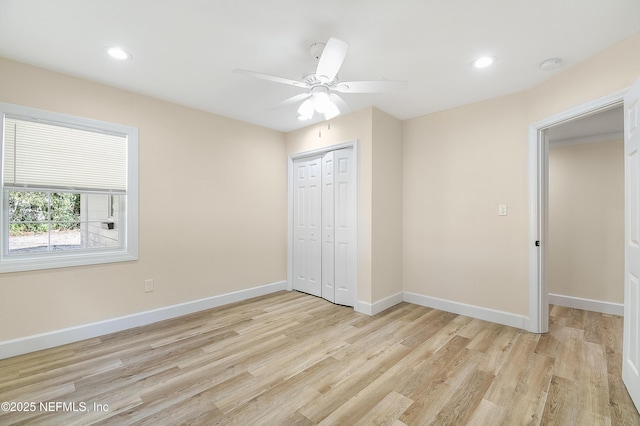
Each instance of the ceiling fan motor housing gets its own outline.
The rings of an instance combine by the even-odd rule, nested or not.
[[[316,86],[321,85],[328,87],[333,87],[337,84],[338,80],[337,74],[333,80],[328,82],[324,82],[318,78],[316,73],[313,72],[308,74],[303,77],[302,81],[307,84],[312,88]]]

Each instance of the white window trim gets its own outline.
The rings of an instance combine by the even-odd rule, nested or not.
[[[122,125],[15,105],[0,102],[0,112],[2,137],[0,144],[4,144],[4,115],[19,116],[36,120],[43,120],[64,125],[96,131],[127,135],[128,140],[127,153],[127,185],[125,206],[121,207],[126,209],[126,223],[122,223],[124,242],[123,247],[118,249],[50,252],[16,256],[6,255],[7,250],[0,250],[0,273],[68,267],[119,262],[134,261],[138,259],[138,128]],[[7,223],[8,217],[8,205],[3,194],[0,198],[0,247],[4,248],[8,247]],[[4,174],[2,156],[4,146],[0,146],[0,180]],[[4,183],[0,181],[0,188],[4,191]]]

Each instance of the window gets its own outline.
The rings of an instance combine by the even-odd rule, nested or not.
[[[2,122],[2,159],[0,163],[2,183],[0,240],[0,272],[50,268],[133,260],[137,259],[137,178],[138,132],[135,128],[0,103]]]

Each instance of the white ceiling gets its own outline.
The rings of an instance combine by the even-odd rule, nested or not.
[[[395,94],[347,94],[343,96],[354,110],[373,105],[402,120],[531,88],[554,75],[640,30],[640,0],[351,0],[48,0],[0,0],[0,56],[24,62],[286,132],[310,124],[297,120],[296,106],[273,108],[279,102],[302,91],[296,88],[232,73],[233,68],[242,68],[297,80],[316,67],[307,50],[312,43],[335,37],[351,44],[339,76],[341,80],[374,80],[382,78],[409,81],[409,90]],[[120,45],[133,54],[133,60],[117,63],[104,53],[110,45]],[[486,53],[499,58],[492,68],[479,71],[469,67],[472,60]],[[552,57],[562,57],[563,69],[545,72],[538,69],[539,62]]]
[[[595,142],[599,142],[616,139],[623,139],[624,130],[624,108],[620,105],[603,111],[602,111],[550,127],[548,131],[548,138],[550,143],[557,145],[562,145]]]

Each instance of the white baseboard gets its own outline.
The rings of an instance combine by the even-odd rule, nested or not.
[[[389,296],[372,304],[366,302],[358,301],[354,308],[356,311],[370,316],[375,315],[391,307],[404,301],[403,293],[399,291],[399,293]]]
[[[116,318],[25,337],[6,341],[0,342],[0,360],[18,355],[79,341],[160,321],[177,317],[220,306],[256,297],[282,290],[286,290],[286,281],[274,283],[207,298],[165,307]]]
[[[548,299],[549,303],[561,306],[609,314],[620,316],[624,316],[624,305],[619,303],[608,302],[582,298],[555,294],[550,293]]]
[[[527,317],[520,315],[462,303],[408,292],[404,292],[404,301],[453,313],[517,328],[521,329],[525,329],[528,319]]]
[[[371,304],[367,302],[360,301],[356,301],[354,308],[355,311],[364,314],[371,316],[372,315],[372,304]]]
[[[356,311],[369,315],[375,315],[403,301],[415,304],[471,317],[521,329],[525,329],[529,319],[525,316],[462,303],[408,292],[400,292],[372,304],[366,302],[358,301],[355,308]]]

